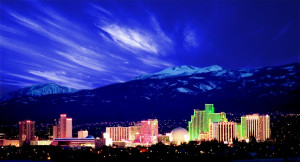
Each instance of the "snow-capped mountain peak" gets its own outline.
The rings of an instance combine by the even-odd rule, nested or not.
[[[46,84],[41,84],[30,86],[20,90],[20,92],[29,96],[39,96],[51,94],[68,93],[72,93],[78,91],[75,89],[66,87],[57,85],[58,84],[53,83],[50,83]]]
[[[166,69],[156,74],[148,74],[149,79],[132,80],[124,83],[114,84],[90,90],[84,90],[69,94],[55,94],[40,96],[28,96],[12,98],[6,101],[1,101],[0,106],[4,113],[0,113],[0,120],[24,120],[24,114],[32,115],[32,118],[43,120],[53,120],[57,115],[57,113],[62,111],[71,114],[75,118],[84,122],[88,120],[98,121],[100,119],[118,120],[121,118],[125,120],[139,120],[139,118],[146,118],[149,114],[153,114],[159,118],[171,119],[178,115],[176,118],[181,119],[185,118],[190,115],[196,105],[203,104],[209,102],[220,106],[225,111],[240,113],[249,113],[255,111],[260,111],[263,107],[265,112],[285,111],[298,112],[300,102],[299,98],[300,92],[300,64],[298,63],[284,65],[251,69],[223,69],[217,66],[212,66],[204,68],[198,68],[190,66],[180,66]],[[49,85],[41,86],[48,90],[57,85]],[[159,79],[150,79],[158,76],[166,77]],[[170,114],[170,111],[175,111],[180,113]],[[40,89],[39,86],[34,86],[33,89]],[[48,115],[43,115],[46,108]],[[80,111],[80,113],[73,113],[74,111]],[[176,75],[187,75],[178,77]],[[188,110],[190,111],[182,111],[182,109]],[[119,113],[125,111],[127,113]],[[175,77],[168,77],[173,75]]]
[[[45,84],[41,84],[29,86],[21,89],[17,91],[11,92],[7,94],[2,97],[1,98],[2,101],[7,100],[13,98],[17,98],[25,96],[42,96],[50,94],[60,94],[73,93],[78,91],[78,90],[71,88],[66,87],[58,85],[54,83],[49,83]]]
[[[217,65],[214,65],[206,67],[200,68],[192,66],[183,65],[181,66],[171,67],[163,70],[159,72],[151,74],[146,74],[135,78],[135,80],[146,79],[150,78],[151,79],[161,79],[165,78],[181,76],[185,76],[195,74],[205,73],[217,71],[221,71],[222,69],[223,68]]]

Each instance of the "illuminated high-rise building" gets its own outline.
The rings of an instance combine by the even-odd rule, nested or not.
[[[58,138],[72,138],[72,118],[67,118],[67,115],[65,114],[61,114],[58,122],[58,127],[57,129]]]
[[[129,127],[106,127],[106,132],[105,134],[106,138],[111,138],[112,140],[112,142],[122,141],[125,140],[129,140]]]
[[[242,140],[246,139],[247,130],[246,117],[244,116],[241,117],[241,122],[239,126],[240,128],[239,129],[238,136],[240,140]]]
[[[72,138],[72,118],[67,118],[66,131],[66,138]]]
[[[252,115],[246,115],[245,120],[246,118],[246,138],[250,139],[249,138],[249,137],[254,136],[257,140],[261,141],[265,141],[266,139],[270,138],[270,118],[268,115],[264,115],[254,114]]]
[[[56,138],[58,138],[58,126],[53,126],[53,140]]]
[[[88,135],[88,131],[86,130],[81,130],[79,131],[78,132],[78,138],[86,138]]]
[[[236,127],[237,131],[236,130],[236,135],[238,139],[242,139],[241,134],[241,123],[236,123]]]
[[[191,117],[191,121],[189,121],[188,126],[188,127],[190,138],[191,141],[195,140],[199,140],[199,133],[208,133],[209,131],[209,121],[214,122],[227,122],[226,114],[224,112],[216,113],[214,111],[214,105],[212,104],[205,104],[205,110],[202,110],[194,109],[194,113]]]
[[[130,126],[129,129],[129,139],[130,141],[134,141],[136,139],[136,135],[139,134],[140,134],[141,130],[141,125],[137,125],[133,126]]]
[[[209,124],[209,140],[216,140],[220,142],[224,142],[231,143],[233,142],[233,139],[237,137],[237,124],[234,122],[214,122]]]
[[[157,143],[158,131],[158,123],[157,119],[149,119],[147,120],[142,120],[141,123],[141,129],[140,133],[136,135],[136,137],[135,142],[144,143],[150,143],[152,144]]]
[[[35,136],[35,121],[27,120],[23,121],[20,121],[19,124],[19,146],[21,146],[24,144],[22,143],[30,144],[30,142],[34,140]]]
[[[141,123],[141,134],[148,134],[152,136],[157,136],[158,134],[158,123],[157,119],[150,119],[146,120],[142,120]]]

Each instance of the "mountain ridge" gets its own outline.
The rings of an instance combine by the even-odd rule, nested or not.
[[[239,113],[249,113],[254,112],[265,113],[275,111],[300,112],[299,108],[300,104],[299,98],[300,96],[300,63],[279,66],[265,67],[250,69],[241,69],[229,70],[225,69],[203,73],[194,73],[190,75],[185,75],[173,77],[159,78],[154,78],[131,80],[127,82],[113,84],[90,90],[83,90],[67,94],[53,94],[41,96],[26,96],[21,98],[9,100],[0,103],[1,108],[5,113],[0,114],[0,120],[7,120],[29,118],[36,120],[43,119],[52,119],[58,116],[59,113],[66,113],[75,119],[82,121],[131,120],[138,120],[156,117],[162,119],[188,119],[195,108],[201,109],[205,103],[211,103],[215,104],[216,111],[232,112]],[[46,108],[47,114],[44,113]]]
[[[217,65],[213,65],[206,67],[198,67],[186,65],[182,65],[180,66],[170,67],[158,72],[149,74],[142,75],[138,77],[133,78],[133,80],[146,79],[162,79],[166,78],[171,77],[185,76],[195,74],[205,73],[222,70],[222,67],[221,67]]]
[[[16,91],[10,92],[4,95],[0,98],[0,101],[3,101],[15,98],[20,98],[26,96],[42,96],[52,94],[71,93],[72,93],[79,91],[77,90],[76,89],[58,85],[54,83],[48,83],[44,84],[38,84],[25,87],[20,89]]]

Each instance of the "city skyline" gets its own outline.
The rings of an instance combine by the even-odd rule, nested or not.
[[[50,127],[57,124],[55,119],[52,124],[40,125],[41,123],[35,124],[35,121],[27,120],[19,123],[19,133],[21,138],[17,140],[18,136],[13,137],[13,126],[8,127],[9,129],[8,134],[4,133],[0,133],[0,159],[4,160],[8,159],[47,160],[53,160],[55,161],[64,159],[75,160],[82,159],[91,161],[95,161],[101,159],[152,159],[158,159],[162,160],[173,159],[181,160],[188,159],[214,159],[218,158],[230,160],[237,159],[272,159],[281,160],[281,158],[295,159],[299,159],[297,132],[297,127],[300,114],[292,114],[272,113],[269,115],[263,115],[255,114],[240,116],[241,115],[233,116],[228,112],[229,116],[241,118],[238,120],[235,119],[226,121],[211,122],[211,118],[215,118],[214,115],[208,115],[210,123],[198,123],[199,125],[209,124],[209,132],[199,132],[199,139],[194,140],[190,139],[189,132],[184,128],[173,125],[171,120],[165,121],[161,121],[154,119],[141,120],[138,122],[103,122],[105,127],[102,132],[100,127],[91,127],[96,123],[85,123],[83,128],[76,125],[71,129],[78,130],[78,134],[74,134],[70,137],[52,138],[50,131],[54,132]],[[213,104],[206,104],[203,111],[213,114],[215,109]],[[100,135],[93,136],[95,132],[101,131]],[[66,118],[67,114],[61,114],[60,117]],[[190,125],[187,121],[182,125]],[[243,136],[243,129],[247,135]],[[235,155],[230,153],[234,149]],[[163,134],[161,129],[166,129]],[[19,144],[23,141],[26,145]],[[288,148],[288,154],[284,153]],[[288,123],[287,127],[283,126]],[[246,119],[246,123],[242,121]],[[22,154],[26,151],[26,155]],[[221,155],[225,153],[224,157]]]
[[[108,161],[112,160],[133,161],[234,161],[239,160],[300,161],[300,47],[300,0],[119,0],[0,0],[0,160],[55,161]]]
[[[179,145],[191,141],[205,142],[206,141],[214,141],[223,142],[226,144],[232,144],[234,140],[250,142],[249,141],[252,137],[256,138],[258,141],[263,142],[270,139],[270,116],[257,114],[241,116],[240,119],[240,123],[226,119],[226,112],[214,113],[215,109],[213,104],[205,104],[204,110],[195,109],[190,121],[186,123],[188,131],[184,128],[180,127],[175,128],[170,132],[161,133],[157,119],[153,119],[141,120],[133,125],[124,127],[124,126],[105,127],[105,130],[100,137],[95,138],[92,133],[90,136],[87,128],[79,130],[76,138],[73,134],[72,118],[66,116],[68,114],[60,114],[60,117],[56,123],[56,120],[49,125],[48,136],[47,140],[43,139],[41,141],[37,135],[36,137],[35,121],[28,120],[20,121],[19,124],[19,142],[17,145],[14,139],[3,142],[4,143],[9,143],[20,147],[24,144],[31,145],[49,145],[62,146],[67,145],[71,147],[82,146],[96,147],[96,139],[102,139],[102,145],[110,146],[117,145],[121,147],[134,147],[140,145],[148,147],[156,144],[159,142],[164,142],[164,144],[172,144]]]

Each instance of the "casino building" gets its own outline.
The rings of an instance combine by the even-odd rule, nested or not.
[[[90,135],[85,138],[56,138],[53,142],[52,140],[51,145],[56,146],[61,146],[78,147],[95,147],[95,138],[92,136]]]

